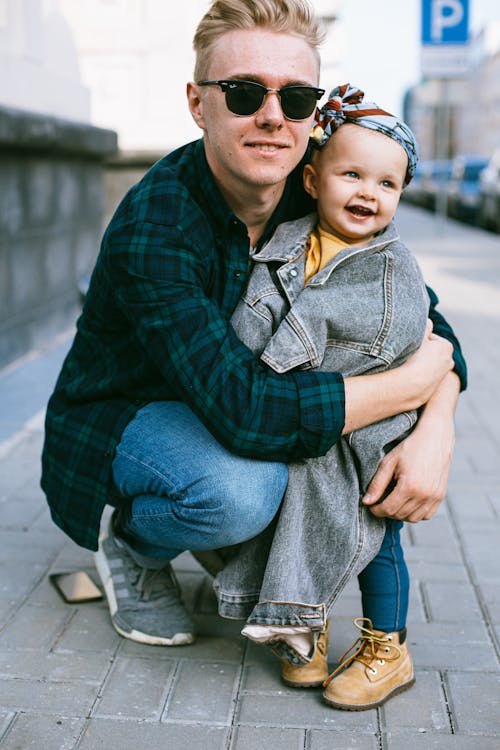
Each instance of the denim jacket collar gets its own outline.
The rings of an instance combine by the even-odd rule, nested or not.
[[[274,235],[261,251],[253,256],[253,261],[266,263],[272,261],[284,263],[292,262],[297,263],[305,252],[306,241],[310,233],[317,224],[318,218],[316,213],[312,213],[298,220],[282,224],[278,227]],[[343,249],[320,271],[310,280],[309,285],[321,285],[325,283],[335,268],[354,257],[358,257],[361,253],[368,254],[378,251],[400,238],[395,225],[392,221],[382,232],[365,245],[350,246]]]

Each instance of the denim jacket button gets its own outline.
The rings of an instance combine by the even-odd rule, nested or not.
[[[296,277],[298,273],[296,268],[292,268],[289,273],[290,273],[290,276],[295,277]]]

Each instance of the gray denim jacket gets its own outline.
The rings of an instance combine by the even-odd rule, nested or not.
[[[253,258],[254,264],[247,288],[233,315],[232,324],[241,340],[271,368],[281,373],[296,368],[316,368],[327,371],[339,371],[346,376],[382,370],[399,365],[422,343],[430,303],[415,256],[400,242],[393,224],[365,246],[345,248],[304,286],[305,243],[318,218],[315,214],[281,225],[267,245]],[[356,431],[340,439],[323,457],[295,462],[289,465],[289,483],[280,512],[271,527],[255,538],[243,544],[215,580],[221,616],[249,619],[249,623],[307,625],[316,631],[324,628],[329,610],[350,577],[360,572],[375,557],[384,536],[385,524],[359,502],[382,457],[411,430],[416,420],[416,413],[405,413]]]

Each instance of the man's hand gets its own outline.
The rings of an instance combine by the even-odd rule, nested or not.
[[[435,392],[426,406],[412,434],[392,450],[381,462],[363,500],[365,504],[370,506],[373,514],[380,517],[389,517],[411,522],[430,519],[436,512],[445,495],[454,446],[454,428],[453,417],[459,390],[458,378],[454,373],[450,373]],[[377,504],[392,481],[394,485],[392,490],[382,502]]]

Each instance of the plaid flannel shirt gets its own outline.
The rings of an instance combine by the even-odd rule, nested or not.
[[[42,458],[42,483],[55,522],[79,544],[96,550],[101,514],[106,503],[116,504],[111,465],[122,431],[141,406],[156,400],[180,400],[186,403],[221,443],[236,454],[285,462],[324,454],[340,435],[344,424],[344,386],[341,374],[299,370],[282,376],[263,366],[239,340],[228,322],[248,278],[249,242],[245,225],[233,214],[218,189],[206,161],[201,140],[174,151],[156,164],[124,198],[105,233],[75,337],[47,407],[45,440]],[[288,178],[285,193],[267,228],[263,241],[272,233],[279,222],[299,217],[312,209],[308,198],[301,187],[301,167]],[[435,330],[454,342],[457,368],[465,387],[465,366],[458,343],[446,321],[432,308]]]

